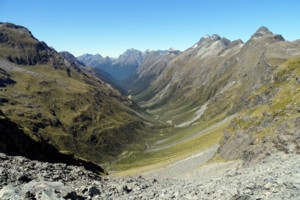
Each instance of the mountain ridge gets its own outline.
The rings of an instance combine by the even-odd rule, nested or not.
[[[200,38],[198,42],[183,52],[177,51],[172,49],[164,51],[147,51],[143,52],[133,49],[129,49],[117,59],[104,58],[100,55],[96,55],[97,61],[93,60],[94,55],[87,54],[80,59],[91,64],[95,63],[102,65],[97,73],[97,65],[90,69],[88,65],[79,67],[75,58],[66,53],[59,55],[55,50],[36,40],[30,33],[25,31],[29,39],[25,40],[21,39],[22,45],[17,45],[23,51],[27,46],[30,50],[28,55],[20,53],[12,54],[11,47],[16,46],[13,41],[15,35],[23,33],[17,30],[9,39],[7,32],[13,26],[0,24],[3,30],[0,38],[1,42],[0,47],[11,54],[11,58],[4,53],[1,58],[7,61],[1,61],[1,82],[8,96],[1,98],[2,104],[7,106],[2,110],[10,119],[21,124],[35,134],[39,134],[43,137],[62,149],[74,152],[79,156],[83,156],[95,162],[112,161],[118,156],[118,160],[133,158],[135,153],[151,152],[151,147],[156,148],[155,140],[182,131],[206,127],[205,123],[214,126],[224,121],[224,140],[220,142],[219,154],[228,160],[234,158],[229,156],[227,152],[236,151],[236,158],[245,158],[246,162],[259,159],[257,154],[246,158],[240,149],[229,149],[237,143],[236,133],[240,129],[233,124],[242,123],[238,119],[246,113],[249,108],[256,109],[260,106],[271,102],[273,98],[277,98],[277,93],[256,95],[266,87],[272,88],[273,78],[284,72],[277,72],[291,59],[299,56],[300,46],[298,41],[291,42],[286,40],[280,35],[274,34],[265,27],[260,27],[245,44],[242,40],[231,41],[216,34]],[[128,97],[124,96],[104,80],[101,76],[105,77],[104,69],[113,70],[112,78],[118,78]],[[29,98],[38,98],[39,106],[24,104],[24,90],[34,93]],[[18,79],[20,75],[29,85],[21,87]],[[48,131],[59,130],[56,136],[50,136]],[[236,116],[231,124],[226,129],[227,119],[231,119]],[[175,142],[158,149],[167,149],[174,146]],[[59,103],[56,99],[60,95],[67,97]],[[245,145],[249,146],[254,137],[250,140],[243,140]],[[244,133],[240,138],[247,138],[248,131]],[[47,111],[41,111],[40,107],[46,107]],[[48,109],[51,104],[55,104],[54,108]],[[98,152],[104,152],[107,157],[103,156]],[[270,145],[276,140],[268,140]],[[38,80],[39,76],[43,77],[43,81]],[[39,86],[28,82],[37,82]],[[37,48],[41,43],[44,48]],[[98,78],[90,73],[98,74]],[[24,30],[23,26],[16,29]],[[15,109],[12,105],[18,105]],[[125,75],[129,78],[124,79]],[[192,139],[197,137],[188,137]]]
[[[300,41],[286,41],[280,34],[274,34],[265,27],[260,27],[248,41],[235,40],[231,41],[216,34],[202,37],[191,47],[182,52],[172,49],[164,51],[139,51],[131,48],[117,59],[96,55],[98,61],[88,54],[82,57],[86,62],[84,66],[74,56],[67,52],[59,53],[45,43],[36,39],[27,28],[8,23],[0,23],[0,198],[9,199],[22,199],[26,198],[43,199],[86,199],[101,198],[128,199],[132,198],[167,199],[271,199],[295,199],[299,196],[300,112]],[[107,173],[99,164],[115,177],[101,177],[82,168],[99,173]],[[117,81],[124,88],[126,96],[109,82]],[[119,178],[128,175],[140,175]],[[115,73],[109,74],[110,69]],[[33,159],[47,162],[28,160]]]
[[[151,81],[148,87],[138,93],[133,93],[132,97],[144,109],[153,116],[172,125],[174,131],[183,132],[187,129],[198,130],[195,128],[211,124],[217,124],[234,117],[229,127],[224,129],[224,141],[220,138],[221,146],[217,152],[226,159],[243,159],[246,163],[259,162],[263,157],[268,155],[267,151],[275,152],[279,149],[283,149],[278,141],[286,141],[286,143],[293,143],[294,133],[290,136],[280,135],[276,124],[272,124],[272,130],[279,135],[277,139],[268,139],[269,136],[258,131],[251,126],[251,130],[240,130],[243,123],[248,123],[243,113],[247,113],[247,109],[254,109],[253,113],[262,111],[255,109],[261,105],[269,104],[275,93],[257,95],[261,89],[263,92],[265,87],[270,87],[269,91],[276,91],[273,84],[278,70],[286,62],[300,55],[299,43],[287,41],[279,34],[274,34],[265,27],[260,27],[245,43],[240,40],[230,41],[217,35],[202,38],[193,46],[169,61],[160,74]],[[177,143],[161,142],[166,144],[166,146],[154,144],[152,149],[172,149]],[[281,126],[289,126],[288,131],[295,132],[295,122],[291,119],[289,123]],[[275,145],[268,150],[261,142],[261,136],[268,145]],[[248,121],[258,124],[254,117]],[[291,105],[297,102],[290,101]],[[295,76],[292,80],[296,80]]]
[[[37,135],[59,150],[96,163],[101,163],[112,159],[126,148],[137,149],[144,148],[141,137],[148,135],[141,131],[148,128],[153,121],[147,118],[132,101],[104,81],[81,68],[74,63],[64,58],[52,48],[34,38],[28,30],[23,27],[2,23],[0,27],[0,69],[2,86],[0,95],[1,103],[0,108],[11,121],[21,126],[30,137]]]

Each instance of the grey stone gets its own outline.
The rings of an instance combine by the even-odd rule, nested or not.
[[[204,177],[196,175],[188,179],[175,179],[171,178],[167,179],[158,177],[158,180],[153,183],[153,178],[133,177],[128,178],[102,177],[94,176],[88,171],[79,167],[73,166],[62,166],[59,164],[41,163],[18,157],[7,156],[7,160],[0,162],[0,199],[44,199],[141,199],[237,199],[241,200],[252,199],[297,199],[299,197],[300,179],[300,155],[292,154],[271,154],[268,158],[257,164],[231,171],[223,174],[217,177]],[[24,177],[32,179],[31,181],[27,182]],[[41,179],[44,177],[49,177],[48,181]],[[52,181],[55,179],[59,179],[59,181]],[[23,181],[20,179],[23,175]],[[76,171],[81,173],[73,173]]]
[[[100,195],[100,191],[97,187],[93,186],[88,189],[89,196],[93,197],[97,195]]]
[[[265,184],[264,187],[264,188],[268,190],[272,187],[272,183],[269,182]]]
[[[55,175],[51,178],[55,181],[56,181],[62,178],[61,177],[60,175]]]
[[[2,153],[0,153],[0,159],[5,160],[7,160],[8,159],[6,154]]]

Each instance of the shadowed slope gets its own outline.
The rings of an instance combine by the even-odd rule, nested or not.
[[[91,162],[85,161],[81,159],[76,158],[73,156],[60,153],[59,151],[41,138],[37,138],[37,136],[34,136],[35,140],[31,138],[16,124],[10,121],[7,117],[3,115],[2,111],[0,109],[0,152],[5,153],[9,155],[17,156],[21,155],[33,160],[38,160],[46,162],[59,163],[65,163],[69,165],[82,165],[87,169],[99,173],[104,173],[104,170],[99,166]]]

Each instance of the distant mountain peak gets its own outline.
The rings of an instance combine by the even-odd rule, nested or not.
[[[216,41],[221,39],[221,37],[217,34],[214,34],[210,35],[206,35],[201,38],[200,41],[203,40],[207,40]]]
[[[191,47],[193,49],[201,47],[205,47],[210,44],[217,41],[223,43],[223,45],[227,46],[228,45],[229,45],[231,41],[226,38],[222,37],[222,38],[217,34],[214,34],[210,35],[206,35],[201,38],[198,42]]]
[[[119,56],[118,60],[116,60],[114,64],[119,64],[123,63],[130,64],[130,65],[136,62],[138,64],[140,64],[142,61],[143,57],[142,52],[136,49],[130,48],[132,49],[127,49],[124,53]]]
[[[262,26],[251,36],[250,40],[256,39],[266,36],[274,36],[274,39],[277,41],[284,41],[284,38],[280,35],[272,34],[274,33],[270,31],[267,27],[263,26]]]
[[[252,37],[260,37],[266,35],[272,35],[273,34],[267,27],[263,26],[261,26],[254,34]]]
[[[85,66],[85,64],[77,59],[74,55],[67,51],[62,51],[58,53],[65,59],[70,62],[75,64],[75,65],[79,67],[81,66],[81,67]]]
[[[136,49],[132,48],[130,48],[126,50],[123,54],[132,53],[139,53],[140,51]]]

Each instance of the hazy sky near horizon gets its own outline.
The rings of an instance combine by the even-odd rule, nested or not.
[[[254,32],[261,26],[267,26],[273,33],[282,34],[286,40],[293,40],[300,39],[300,0],[216,0],[212,1],[196,0],[0,0],[0,22],[10,22],[27,27],[35,37],[53,47],[58,51],[66,50],[77,56],[86,53],[99,53],[103,56],[117,57],[127,49],[132,48],[138,49],[143,51],[148,49],[152,50],[173,48],[183,50],[189,48],[203,36],[216,33],[231,40],[240,39],[247,41]]]

